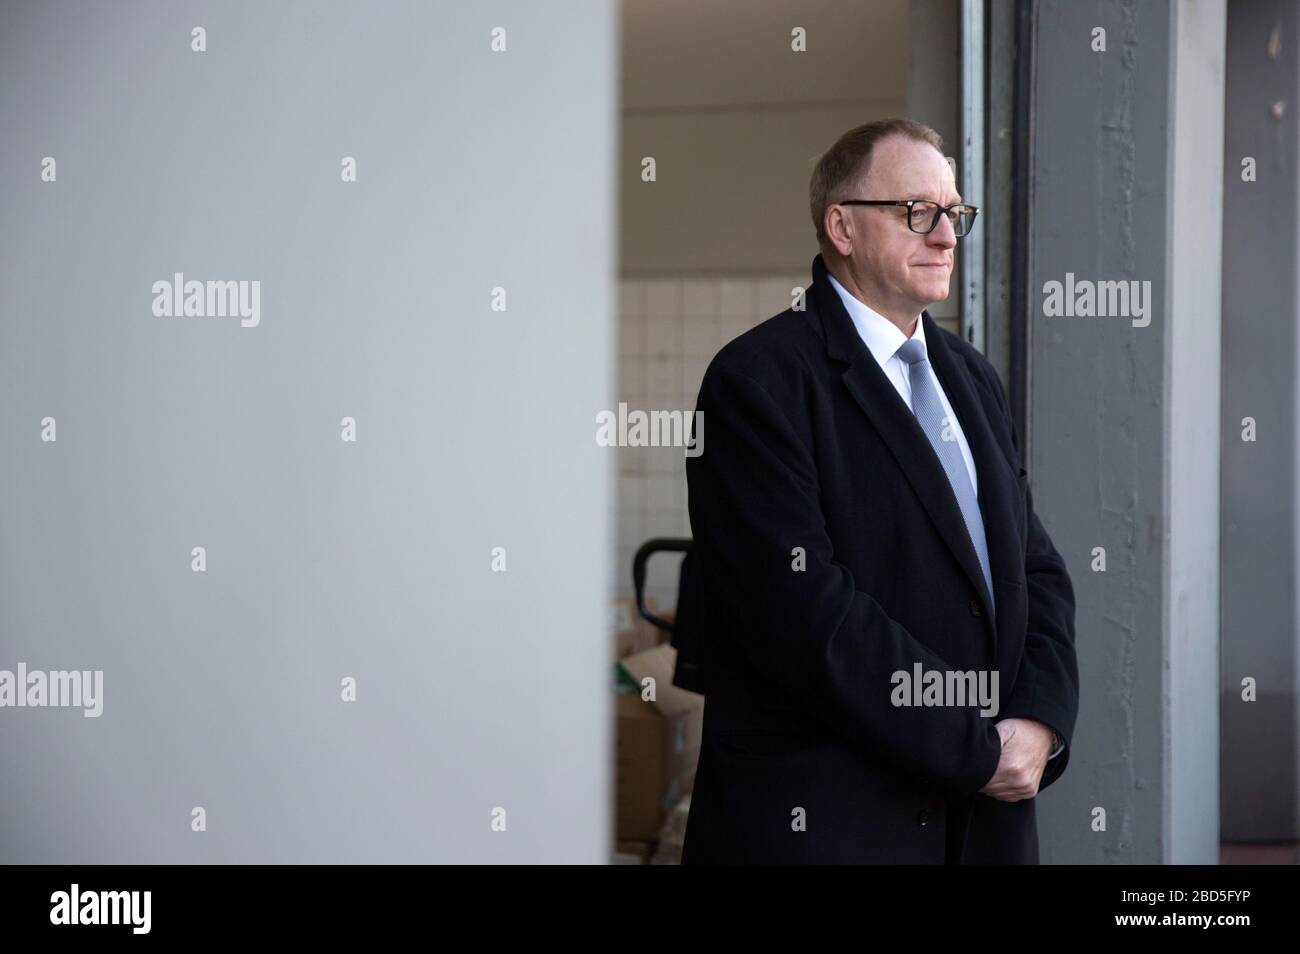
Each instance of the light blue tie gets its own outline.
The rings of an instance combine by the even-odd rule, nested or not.
[[[944,438],[945,412],[932,378],[924,344],[916,338],[910,338],[895,352],[909,367],[913,412],[940,461],[951,485],[986,580],[991,607],[993,603],[991,574],[984,528],[976,494],[955,433],[956,422],[948,429],[949,439]]]

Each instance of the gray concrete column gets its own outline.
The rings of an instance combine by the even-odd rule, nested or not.
[[[1297,231],[1300,203],[1296,110],[1300,105],[1300,21],[1295,4],[1264,0],[1235,0],[1228,9],[1225,168],[1223,339],[1222,688],[1222,828],[1225,841],[1296,840],[1300,835],[1297,817],[1297,645],[1296,640],[1297,540],[1297,335],[1298,293],[1295,276],[1300,247]],[[1243,681],[1253,680],[1255,699],[1243,698]]]
[[[1219,349],[1225,0],[1190,0],[1179,4],[1043,0],[1036,16],[1030,263],[1028,467],[1037,511],[1068,564],[1076,586],[1081,702],[1068,773],[1039,799],[1041,858],[1045,862],[1215,863],[1218,837],[1218,677]],[[1059,313],[1049,296],[1059,282]]]

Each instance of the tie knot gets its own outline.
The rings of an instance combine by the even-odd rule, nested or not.
[[[925,347],[921,340],[910,338],[895,353],[908,365],[913,365],[927,360]]]

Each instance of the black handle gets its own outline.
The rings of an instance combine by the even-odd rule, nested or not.
[[[651,555],[657,552],[674,552],[689,553],[693,547],[693,540],[689,538],[654,538],[643,544],[636,552],[633,562],[633,578],[638,612],[645,619],[661,629],[671,634],[673,630],[673,624],[652,614],[644,605],[644,589],[646,574],[646,566]]]

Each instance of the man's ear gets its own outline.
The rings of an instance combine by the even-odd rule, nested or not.
[[[838,254],[843,257],[850,257],[853,243],[852,222],[841,207],[835,206],[828,206],[823,224],[828,241]]]

